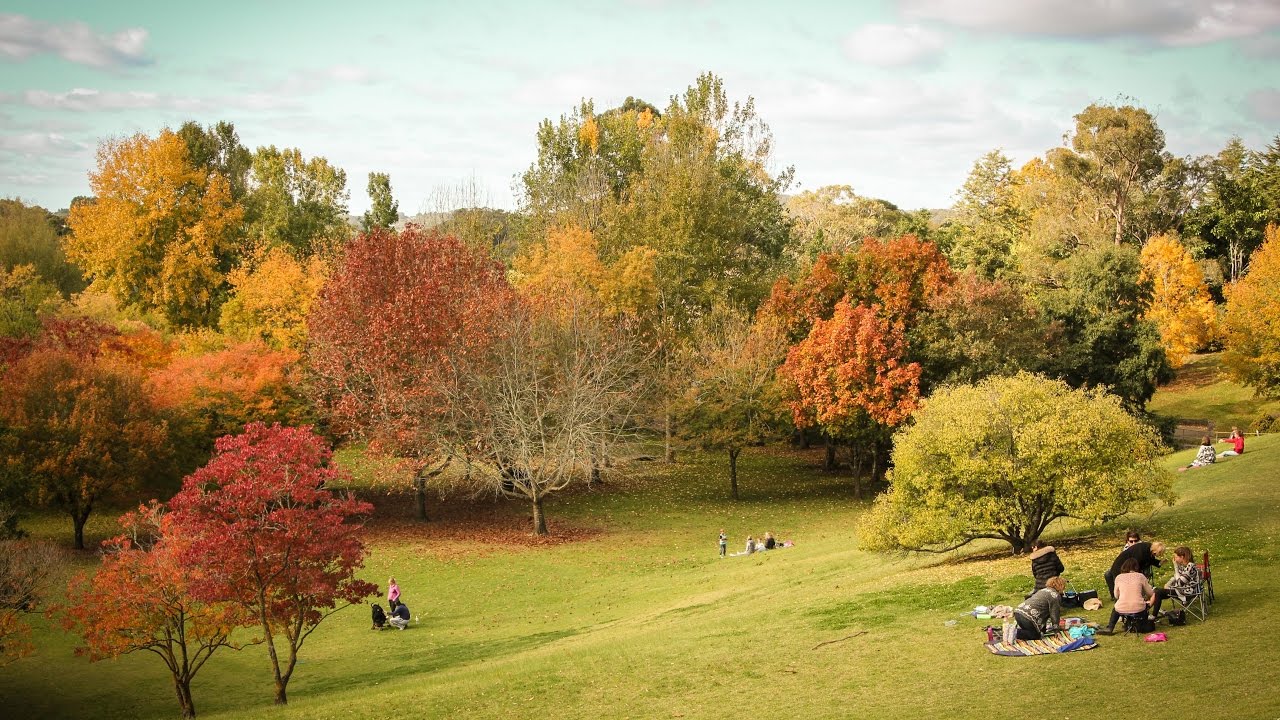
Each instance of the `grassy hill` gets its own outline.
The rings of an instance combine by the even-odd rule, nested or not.
[[[1219,353],[1191,356],[1185,365],[1179,370],[1177,379],[1157,391],[1147,406],[1150,411],[1165,416],[1180,418],[1209,419],[1213,421],[1217,430],[1227,433],[1233,425],[1247,431],[1258,417],[1265,413],[1280,418],[1280,399],[1268,400],[1256,397],[1253,390],[1228,380],[1222,367]]]
[[[1132,521],[1152,537],[1213,552],[1218,600],[1207,623],[1172,629],[1168,644],[1147,645],[1131,637],[1104,638],[1095,652],[1036,658],[997,658],[982,648],[983,623],[960,614],[978,604],[1013,603],[1030,583],[1026,558],[1011,558],[991,547],[948,556],[882,556],[859,551],[855,533],[865,506],[853,501],[847,480],[818,473],[818,454],[761,452],[743,457],[743,501],[729,502],[721,457],[687,455],[677,466],[638,462],[628,469],[638,479],[552,502],[548,515],[561,540],[534,544],[524,532],[525,508],[501,502],[472,511],[465,524],[446,509],[425,531],[408,520],[406,503],[397,499],[373,525],[375,549],[366,575],[381,584],[395,574],[417,621],[406,631],[370,632],[367,611],[356,607],[331,618],[304,648],[286,709],[273,708],[268,663],[262,647],[216,655],[194,684],[196,707],[203,718],[555,717],[1020,717],[1054,708],[1063,716],[1102,716],[1129,694],[1203,717],[1274,718],[1280,715],[1280,663],[1265,621],[1280,614],[1273,573],[1280,530],[1280,436],[1252,440],[1246,455],[1178,477],[1179,504]],[[6,708],[23,708],[26,717],[163,718],[176,715],[176,703],[161,664],[149,655],[93,664],[71,656],[72,638],[41,625],[39,654],[0,670],[0,696]],[[1100,577],[1121,543],[1121,525],[1073,534],[1057,544],[1076,587],[1104,587]],[[734,552],[746,534],[768,531],[796,541],[794,549],[718,560],[714,541],[721,526],[730,532]],[[1171,466],[1190,461],[1186,451],[1168,459]],[[61,522],[37,528],[66,535]]]

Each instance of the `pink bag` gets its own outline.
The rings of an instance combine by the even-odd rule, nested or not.
[[[1161,632],[1149,634],[1144,638],[1146,642],[1152,643],[1157,642],[1163,642],[1167,641],[1167,637],[1165,633]]]

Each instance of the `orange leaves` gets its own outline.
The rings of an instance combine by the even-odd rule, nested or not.
[[[232,271],[228,278],[233,288],[232,296],[222,308],[220,323],[223,331],[242,339],[259,339],[276,349],[302,350],[306,340],[306,321],[311,305],[330,272],[328,264],[317,256],[302,262],[280,246],[258,251],[245,265]]]
[[[1141,280],[1152,285],[1152,297],[1144,318],[1154,321],[1158,329],[1170,364],[1175,368],[1181,365],[1186,354],[1202,347],[1211,341],[1216,334],[1216,311],[1207,289],[1202,271],[1185,247],[1174,236],[1163,234],[1151,238],[1141,250]]]
[[[918,406],[920,367],[917,363],[904,363],[905,339],[901,325],[882,318],[878,307],[854,306],[847,299],[838,302],[831,320],[816,320],[809,336],[792,348],[779,372],[793,387],[795,396],[791,405],[796,424],[802,428],[816,424],[836,437],[854,429],[863,413],[881,425],[893,426],[902,422]]]
[[[1280,391],[1280,226],[1272,224],[1266,228],[1264,244],[1251,256],[1247,274],[1229,287],[1227,292],[1226,343],[1224,362],[1235,376],[1265,395],[1274,395]]]
[[[522,295],[534,305],[540,306],[589,303],[600,306],[607,314],[643,317],[651,313],[657,302],[656,251],[644,245],[632,247],[609,266],[602,261],[597,241],[591,232],[575,225],[549,231],[544,245],[534,244],[513,262],[513,282]]]

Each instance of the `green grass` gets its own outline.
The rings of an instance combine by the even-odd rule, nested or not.
[[[1148,405],[1148,410],[1156,414],[1178,418],[1212,420],[1218,432],[1226,432],[1236,425],[1246,432],[1257,418],[1265,412],[1280,418],[1280,399],[1258,398],[1252,389],[1229,380],[1222,366],[1218,354],[1192,355],[1180,370],[1175,381],[1157,390]]]
[[[435,509],[443,519],[421,529],[399,516],[403,498],[383,496],[367,576],[381,584],[394,573],[418,622],[406,631],[369,632],[367,611],[355,607],[328,620],[304,649],[286,708],[274,708],[266,654],[261,647],[217,654],[195,682],[195,702],[202,718],[345,718],[860,717],[1099,717],[1127,711],[1135,692],[1148,709],[1172,708],[1195,717],[1272,718],[1280,717],[1280,653],[1275,652],[1268,619],[1280,616],[1274,576],[1280,527],[1280,435],[1253,439],[1246,455],[1177,477],[1178,505],[1107,527],[1055,539],[1076,587],[1102,587],[1101,573],[1119,548],[1121,527],[1135,522],[1151,537],[1213,551],[1218,600],[1207,623],[1171,629],[1169,643],[1150,645],[1131,637],[1104,638],[1095,652],[1022,659],[995,657],[982,648],[983,623],[960,614],[978,604],[1014,603],[1029,584],[1026,558],[1011,558],[989,546],[947,556],[883,556],[859,551],[855,535],[865,504],[853,501],[848,479],[818,473],[819,453],[747,451],[741,461],[743,500],[730,503],[722,458],[689,454],[677,466],[638,462],[624,469],[634,479],[554,500],[547,506],[553,532],[571,530],[572,542],[521,544],[528,511],[515,503],[483,502],[467,516],[483,530],[472,534],[448,507]],[[0,702],[27,717],[162,718],[175,716],[177,706],[161,663],[149,654],[93,664],[72,655],[73,638],[40,623],[38,654],[0,670]],[[729,530],[735,551],[746,534],[768,531],[796,541],[796,548],[720,561],[714,543],[720,526]],[[36,531],[68,535],[65,522],[42,521]],[[1190,450],[1170,457],[1170,467],[1190,461]]]

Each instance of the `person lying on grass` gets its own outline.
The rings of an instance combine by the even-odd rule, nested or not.
[[[1113,591],[1116,599],[1107,627],[1099,633],[1106,635],[1113,634],[1116,625],[1122,616],[1145,615],[1149,604],[1154,598],[1154,592],[1147,578],[1140,570],[1139,560],[1131,557],[1126,559],[1120,569],[1120,574],[1115,578]]]
[[[1032,543],[1032,552],[1030,556],[1031,568],[1035,584],[1033,592],[1041,590],[1050,578],[1061,575],[1065,568],[1053,546],[1044,544],[1038,540]]]
[[[1153,620],[1159,617],[1160,609],[1163,600],[1172,596],[1176,596],[1180,602],[1186,603],[1199,591],[1200,575],[1199,569],[1194,563],[1191,549],[1186,546],[1180,546],[1175,550],[1174,559],[1174,575],[1163,587],[1154,591],[1154,601],[1151,614]]]
[[[1216,459],[1216,454],[1211,441],[1210,437],[1206,435],[1202,439],[1202,443],[1196,457],[1190,465],[1178,468],[1180,472],[1213,464]]]
[[[1224,451],[1219,454],[1220,457],[1238,456],[1244,453],[1244,439],[1237,426],[1233,426],[1229,437],[1220,442],[1231,444],[1232,448]]]
[[[1014,609],[1013,616],[1018,626],[1017,639],[1022,640],[1037,640],[1042,638],[1046,632],[1056,631],[1059,626],[1062,594],[1065,592],[1066,582],[1060,575],[1046,579],[1045,587],[1034,593]]]

